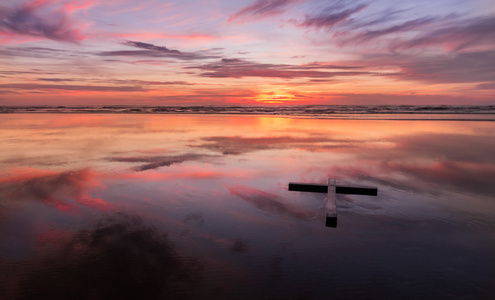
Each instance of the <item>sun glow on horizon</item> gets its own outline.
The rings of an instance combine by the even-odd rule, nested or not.
[[[261,104],[296,104],[301,102],[300,99],[297,99],[296,95],[290,92],[282,90],[268,90],[264,91],[261,91],[255,98],[255,102]]]

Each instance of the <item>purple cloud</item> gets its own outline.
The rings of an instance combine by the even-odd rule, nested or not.
[[[379,30],[367,31],[363,33],[359,34],[352,39],[352,41],[357,42],[364,42],[373,39],[381,37],[385,35],[396,33],[400,33],[408,31],[417,29],[423,27],[436,21],[436,18],[430,17],[421,18],[405,22],[401,24],[385,28]]]
[[[490,82],[492,83],[486,83],[478,84],[477,87],[479,89],[495,89],[495,82]]]
[[[218,62],[190,68],[199,69],[205,71],[199,76],[218,78],[231,78],[254,77],[281,78],[289,79],[296,78],[328,78],[338,76],[351,76],[369,74],[369,72],[359,71],[323,71],[320,69],[336,69],[343,70],[359,68],[360,67],[350,66],[326,65],[317,63],[302,65],[270,64],[258,63],[240,59],[224,59]]]
[[[168,49],[167,47],[163,46],[157,46],[152,44],[140,42],[132,41],[125,41],[121,44],[125,45],[143,49],[156,51],[175,55],[182,55],[182,52],[181,52],[177,50]]]
[[[441,83],[485,82],[493,81],[495,77],[495,51],[485,51],[479,52],[461,53],[455,56],[440,56],[420,58],[413,60],[408,59],[401,62],[397,62],[397,65],[401,67],[404,75],[399,75],[399,77],[426,82]]]
[[[342,22],[346,20],[353,14],[365,9],[368,6],[362,4],[352,8],[341,11],[336,12],[336,7],[327,8],[321,13],[317,15],[313,16],[306,16],[306,20],[298,25],[304,27],[314,27],[318,29],[324,28],[329,29]]]
[[[11,89],[34,90],[60,90],[83,91],[126,91],[130,92],[135,91],[145,91],[142,87],[138,86],[103,86],[81,85],[72,85],[36,84],[0,84],[0,89]]]
[[[0,56],[13,57],[27,57],[41,59],[74,59],[75,56],[81,57],[88,57],[92,53],[84,51],[67,50],[51,48],[43,47],[29,47],[21,46],[19,47],[6,47],[0,50]],[[47,74],[39,69],[36,69],[36,72],[42,74]],[[34,71],[35,69],[30,69]]]
[[[194,83],[192,83],[184,81],[158,81],[138,80],[128,80],[113,79],[106,81],[109,83],[117,84],[136,85],[163,85],[167,86],[172,85],[197,85]]]
[[[352,19],[346,20],[345,26],[348,26],[349,30],[354,30],[367,27],[374,26],[396,20],[400,18],[400,14],[406,12],[407,9],[398,10],[390,9],[386,9],[386,10],[375,13],[374,14],[366,15],[358,19]]]
[[[32,3],[23,5],[19,7],[0,7],[0,31],[2,32],[46,38],[53,40],[69,42],[78,42],[84,38],[77,29],[72,28],[72,24],[69,20],[67,12],[63,8],[55,10],[49,8],[41,1],[37,1]]]
[[[108,51],[104,51],[99,53],[100,56],[119,56],[142,57],[162,57],[173,58],[181,60],[197,60],[204,59],[219,58],[219,56],[213,55],[206,55],[202,53],[190,52],[184,52],[177,50],[168,48],[164,46],[158,46],[153,44],[133,41],[125,41],[120,44],[141,49],[143,50],[128,50]]]
[[[407,41],[399,41],[391,45],[393,49],[404,49],[431,46],[445,46],[451,50],[458,51],[467,49],[473,47],[485,45],[486,46],[491,46],[495,45],[495,16],[489,16],[489,17],[469,19],[446,25],[435,30],[426,30],[418,36]]]
[[[304,1],[305,0],[257,0],[252,4],[244,7],[232,16],[230,17],[229,22],[241,18],[249,18],[249,17],[257,19],[282,13],[291,5]]]
[[[75,79],[63,78],[38,78],[36,79],[40,81],[57,82],[71,82],[76,81]]]
[[[109,79],[104,81],[105,83],[116,84],[121,85],[132,86],[155,85],[167,86],[174,85],[195,85],[197,84],[184,81],[157,81],[139,80],[127,79],[129,80],[115,79]],[[97,80],[92,79],[90,80],[86,79],[66,78],[37,78],[38,81],[55,82],[79,82],[84,81],[101,83],[104,82],[99,79]]]
[[[357,25],[351,30],[339,32],[336,36],[340,45],[345,46],[351,44],[357,45],[378,44],[378,42],[384,42],[391,51],[405,50],[409,49],[431,47],[441,47],[451,51],[457,52],[462,50],[475,49],[492,49],[495,42],[495,16],[480,17],[465,19],[461,19],[455,15],[449,15],[445,17],[424,17],[411,20],[398,24],[374,30],[360,31],[356,30],[364,26]]]

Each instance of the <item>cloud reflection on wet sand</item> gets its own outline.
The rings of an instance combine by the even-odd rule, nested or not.
[[[356,166],[351,164],[347,166],[335,165],[330,168],[329,174],[334,173],[341,174],[343,178],[349,178],[365,180],[379,184],[383,184],[406,191],[421,191],[428,192],[426,185],[442,186],[436,189],[438,194],[442,191],[457,191],[470,194],[489,196],[495,194],[495,186],[491,178],[495,178],[495,159],[493,155],[495,148],[495,141],[491,136],[481,135],[467,135],[447,133],[446,134],[436,133],[432,134],[424,133],[390,137],[387,141],[392,146],[375,151],[363,151],[364,148],[348,149],[349,153],[353,153],[359,161],[369,161],[366,165]]]
[[[185,154],[173,156],[148,156],[126,157],[112,157],[108,160],[113,161],[131,163],[144,163],[144,164],[131,168],[135,171],[143,171],[155,169],[162,167],[166,167],[175,164],[179,164],[188,161],[200,161],[215,158],[215,156],[208,155],[204,155],[192,153]]]
[[[324,136],[313,137],[309,136],[283,136],[261,137],[224,136],[212,136],[201,139],[207,143],[194,146],[196,147],[208,149],[212,151],[219,152],[225,155],[234,155],[245,154],[250,152],[266,150],[287,149],[295,148],[307,151],[312,151],[319,148],[327,149],[338,148],[348,148],[353,146],[357,141],[346,139],[335,139]]]
[[[95,176],[94,172],[89,169],[62,172],[44,171],[33,169],[28,169],[9,177],[0,177],[0,204],[7,204],[4,202],[23,202],[27,201],[40,202],[54,207],[61,210],[70,210],[77,209],[78,205],[97,207],[102,210],[106,210],[110,209],[110,205],[101,198],[91,196],[88,191],[101,186]]]
[[[120,214],[111,214],[70,235],[57,249],[38,249],[37,253],[26,262],[4,266],[0,282],[0,298],[7,299],[27,298],[32,299],[189,299],[194,295],[194,289],[201,279],[203,266],[197,259],[181,256],[176,250],[166,233],[148,225],[140,218],[134,215]]]
[[[229,192],[233,195],[237,196],[256,207],[258,209],[271,213],[279,215],[287,216],[294,219],[301,220],[310,220],[314,218],[314,212],[302,209],[294,205],[284,203],[283,198],[275,194],[268,193],[257,189],[241,186],[228,187]]]

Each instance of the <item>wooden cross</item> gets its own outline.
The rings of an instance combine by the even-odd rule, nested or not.
[[[328,179],[328,185],[315,184],[297,183],[289,183],[288,188],[289,191],[313,192],[320,193],[327,193],[326,214],[326,227],[330,227],[337,228],[337,215],[336,198],[336,194],[345,194],[364,195],[377,196],[377,188],[362,187],[340,186],[336,185],[335,179]]]

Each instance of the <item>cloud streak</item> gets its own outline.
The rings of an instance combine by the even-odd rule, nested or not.
[[[475,18],[463,20],[437,28],[432,28],[427,30],[423,33],[409,40],[395,43],[392,43],[391,47],[395,50],[432,46],[442,46],[452,51],[459,51],[471,48],[478,48],[481,46],[491,46],[492,50],[495,43],[495,16],[486,16],[488,17]]]
[[[254,20],[263,18],[275,15],[282,13],[287,10],[289,6],[305,1],[303,0],[256,0],[255,2],[249,5],[242,8],[228,19],[229,22],[236,20]]]
[[[352,16],[369,8],[372,4],[362,4],[352,7],[342,2],[338,2],[319,13],[307,16],[303,22],[292,21],[299,27],[332,30],[332,37],[331,42],[344,47],[351,45],[357,46],[378,45],[386,45],[387,50],[395,51],[429,47],[441,47],[451,51],[459,51],[472,48],[477,49],[492,49],[495,42],[495,16],[490,15],[471,17],[463,17],[459,14],[452,13],[444,16],[435,15],[423,16],[401,22],[400,16],[408,11],[404,9],[388,9],[383,12],[368,16],[364,14],[364,20],[358,20]]]
[[[430,17],[426,17],[408,21],[401,24],[392,26],[385,28],[371,31],[367,31],[356,36],[351,40],[358,42],[363,42],[368,41],[384,36],[391,34],[397,33],[401,33],[413,30],[419,29],[430,24],[436,20],[436,18]]]
[[[143,50],[125,50],[107,51],[103,51],[98,54],[101,56],[117,56],[140,57],[155,57],[171,58],[175,59],[188,61],[189,60],[198,60],[218,58],[220,57],[216,55],[207,55],[203,53],[199,52],[184,52],[177,50],[168,48],[164,46],[158,46],[153,44],[141,42],[133,41],[125,41],[120,44],[136,48]]]
[[[358,6],[341,11],[336,12],[334,7],[328,8],[321,13],[317,15],[310,16],[306,16],[306,20],[298,25],[304,27],[313,27],[319,29],[329,29],[342,22],[346,20],[352,15],[366,8],[368,5],[358,5]]]
[[[62,84],[58,85],[54,84],[38,84],[20,83],[18,84],[0,84],[0,89],[4,89],[29,90],[58,90],[73,91],[108,92],[114,91],[119,92],[128,92],[145,91],[145,89],[139,86],[104,86],[82,85],[72,85]]]
[[[199,69],[204,71],[198,75],[204,77],[223,78],[259,77],[288,79],[299,78],[329,78],[339,76],[352,76],[370,74],[370,72],[362,71],[350,71],[350,69],[359,68],[359,67],[348,66],[327,65],[315,63],[311,64],[301,65],[269,64],[253,62],[241,59],[229,59],[225,58],[217,62],[211,63],[199,66],[187,67],[190,69]],[[330,69],[339,69],[339,71],[328,71]],[[327,69],[327,72],[322,70]]]
[[[485,50],[494,49],[495,39],[495,16],[487,16],[463,19],[456,15],[449,15],[444,17],[434,16],[426,16],[410,20],[397,24],[371,30],[359,31],[367,27],[361,25],[336,33],[337,44],[343,47],[350,45],[363,46],[375,44],[379,43],[385,45],[389,51],[397,51],[430,47],[443,48],[449,51],[457,52],[471,49],[478,50],[482,49]],[[373,23],[380,24],[381,20],[370,21]]]

